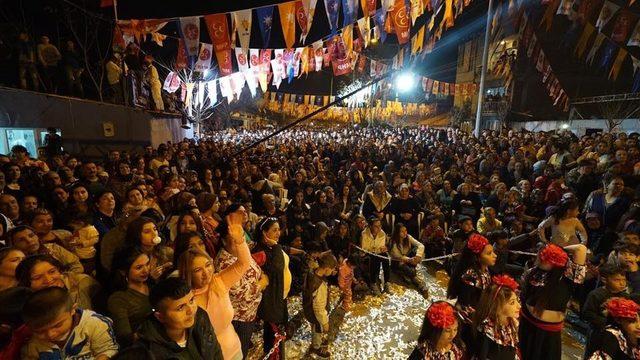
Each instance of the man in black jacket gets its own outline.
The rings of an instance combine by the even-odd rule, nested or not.
[[[150,292],[149,301],[154,311],[142,325],[139,332],[141,345],[147,349],[156,359],[207,359],[222,360],[223,356],[213,328],[206,312],[198,307],[195,301],[193,292],[185,282],[176,278],[169,278],[158,283]]]

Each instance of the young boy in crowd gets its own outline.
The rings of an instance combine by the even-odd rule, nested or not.
[[[168,278],[161,281],[150,290],[149,301],[151,306],[154,311],[142,325],[139,333],[141,338],[140,343],[145,348],[157,359],[203,359],[223,360],[223,355],[207,313],[196,305],[193,293],[188,285],[182,280],[177,278]]]
[[[638,263],[640,259],[640,246],[623,241],[616,244],[608,263],[618,265],[626,271],[626,276],[631,294],[635,294],[640,293],[640,273]]]
[[[447,240],[444,231],[440,225],[440,220],[438,216],[432,214],[426,217],[426,225],[420,235],[420,240],[425,246],[425,254],[429,254],[431,256],[437,256],[446,254],[447,248]]]
[[[112,326],[112,320],[90,310],[79,309],[73,302],[67,289],[52,287],[40,290],[34,293],[28,298],[23,310],[23,316],[26,323],[33,332],[33,338],[22,348],[22,359],[87,359],[106,360],[117,354],[118,346]]]
[[[603,286],[597,288],[589,293],[582,309],[582,318],[589,323],[590,331],[587,343],[587,354],[592,339],[591,336],[604,329],[607,324],[607,316],[602,312],[604,303],[609,299],[613,297],[629,297],[627,290],[627,280],[624,268],[616,264],[608,263],[601,266],[599,271],[601,282]]]
[[[334,274],[338,263],[335,257],[330,253],[323,253],[318,259],[318,266],[314,269],[309,269],[305,275],[303,295],[303,310],[305,318],[311,323],[313,332],[311,353],[323,358],[329,358],[330,354],[327,348],[325,336],[329,330],[329,290],[326,278]]]

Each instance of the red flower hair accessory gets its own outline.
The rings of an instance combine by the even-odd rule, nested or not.
[[[447,328],[453,325],[456,321],[456,317],[454,309],[449,303],[445,302],[438,302],[433,304],[428,308],[427,313],[427,317],[432,326],[442,329]]]
[[[515,292],[518,289],[519,285],[513,278],[508,275],[504,274],[500,274],[502,275],[497,275],[493,276],[492,280],[494,284],[498,285],[498,287],[506,287],[510,289]]]
[[[479,234],[475,233],[470,236],[468,241],[467,242],[467,246],[473,253],[477,254],[481,253],[485,246],[489,244],[488,239],[483,236]]]
[[[555,267],[565,267],[568,260],[568,256],[566,252],[560,247],[556,245],[552,244],[548,244],[545,248],[540,251],[539,256],[540,261],[545,262]]]
[[[615,318],[631,319],[635,319],[637,315],[640,310],[640,306],[632,300],[627,299],[618,297],[610,298],[606,303],[606,308],[609,315]]]

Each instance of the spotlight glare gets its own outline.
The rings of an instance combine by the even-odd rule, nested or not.
[[[401,73],[396,79],[396,87],[399,92],[407,92],[413,89],[415,85],[415,76],[411,73]]]
[[[564,123],[561,125],[561,129],[565,129],[563,130],[569,129],[570,125],[566,123]]]
[[[203,76],[204,78],[205,76],[205,78],[209,76],[210,72],[210,70],[206,69],[205,71],[204,69]]]

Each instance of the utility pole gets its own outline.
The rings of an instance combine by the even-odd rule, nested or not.
[[[480,83],[479,90],[475,126],[474,131],[474,135],[479,138],[481,129],[480,129],[482,122],[482,108],[484,97],[486,76],[488,63],[488,54],[490,42],[491,33],[493,0],[489,0],[487,14],[485,34],[483,51],[482,58],[482,63]]]

